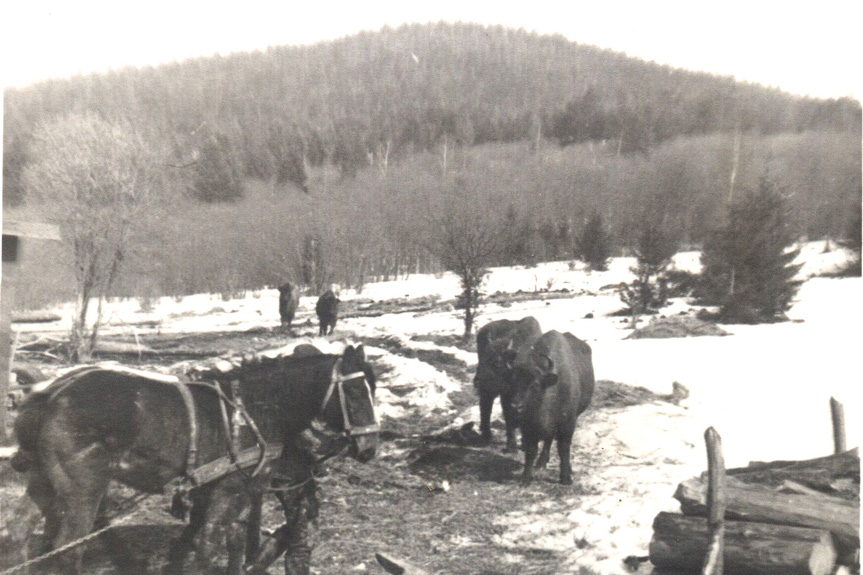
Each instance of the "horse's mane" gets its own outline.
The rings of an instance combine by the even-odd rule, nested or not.
[[[276,371],[288,367],[294,368],[337,360],[341,355],[321,353],[313,355],[287,355],[269,356],[261,354],[241,356],[229,358],[222,358],[212,363],[195,366],[186,373],[193,379],[208,380],[232,380],[258,376],[272,370]]]

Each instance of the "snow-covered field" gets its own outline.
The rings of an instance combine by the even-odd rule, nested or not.
[[[626,555],[645,555],[655,513],[677,508],[670,496],[678,482],[707,468],[702,432],[711,425],[721,433],[727,466],[741,466],[752,460],[804,459],[833,452],[829,402],[831,395],[844,403],[850,447],[858,445],[861,432],[860,328],[863,324],[860,278],[832,279],[810,276],[833,269],[844,261],[845,254],[838,249],[824,254],[821,241],[803,245],[801,277],[806,279],[788,316],[794,321],[766,326],[722,325],[731,336],[663,339],[625,339],[631,332],[627,319],[606,315],[623,307],[611,285],[630,279],[631,258],[614,259],[608,272],[589,272],[560,261],[529,268],[498,268],[491,271],[484,288],[485,293],[569,289],[574,297],[483,306],[479,322],[534,315],[545,330],[570,331],[593,346],[596,377],[647,388],[658,393],[670,393],[675,380],[691,391],[681,406],[659,403],[585,413],[576,432],[573,466],[583,494],[538,501],[532,508],[488,519],[503,528],[499,544],[545,548],[565,553],[574,572],[580,564],[601,573],[626,573],[621,560]],[[152,311],[142,312],[137,301],[112,302],[108,307],[109,333],[173,333],[237,330],[278,325],[277,291],[264,290],[240,300],[222,301],[216,296],[202,295],[156,301]],[[448,411],[448,394],[465,386],[428,364],[371,347],[368,353],[390,369],[380,382],[378,398],[382,415],[393,418]],[[406,313],[340,320],[336,332],[359,342],[365,338],[396,337],[402,346],[443,351],[472,366],[477,362],[474,354],[410,337],[460,334],[463,328],[459,312],[442,310],[429,313]],[[344,289],[342,299],[364,298],[379,301],[395,298],[429,296],[453,299],[459,290],[456,276],[445,274],[367,285],[360,295]],[[23,333],[65,330],[71,307],[58,308],[65,318],[60,324],[22,326]],[[674,262],[679,269],[698,270],[698,253],[680,253]],[[303,297],[297,322],[301,325],[313,315],[314,298]],[[663,313],[668,316],[692,309],[689,301],[675,300]],[[477,407],[467,412],[450,414],[455,422],[478,421]]]

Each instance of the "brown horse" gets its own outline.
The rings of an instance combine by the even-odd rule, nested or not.
[[[68,373],[26,401],[14,426],[20,446],[12,467],[27,474],[28,494],[44,514],[46,547],[56,549],[87,535],[96,527],[109,483],[114,480],[145,492],[161,493],[177,478],[194,477],[197,466],[219,460],[238,447],[227,424],[236,414],[219,399],[237,382],[238,395],[267,444],[289,445],[293,454],[313,426],[341,439],[330,443],[328,450],[349,449],[350,456],[367,462],[376,452],[378,427],[372,399],[374,377],[361,346],[348,346],[342,355],[287,356],[251,361],[225,374],[216,370],[201,375],[205,379],[218,380],[219,394],[214,385],[202,383],[188,385],[189,394],[181,393],[179,385],[167,378],[156,379],[147,373],[90,366]],[[258,533],[247,534],[246,524],[253,502],[258,501],[270,483],[270,464],[260,465],[255,476],[250,468],[235,470],[190,490],[191,519],[169,553],[169,570],[182,574],[188,554],[195,551],[195,567],[203,573],[212,572],[215,552],[224,541],[228,549],[228,573],[240,573],[247,537],[254,548]],[[83,545],[61,555],[58,570],[66,573],[82,569]],[[255,447],[247,424],[239,438],[239,448]]]

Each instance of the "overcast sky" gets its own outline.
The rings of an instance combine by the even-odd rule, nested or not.
[[[860,17],[863,13],[862,0],[781,1],[725,0],[720,2],[627,0],[482,2],[440,0],[432,1],[294,1],[248,0],[240,2],[166,0],[61,1],[18,0],[0,6],[3,86],[23,86],[42,79],[134,66],[151,65],[194,57],[264,49],[269,45],[306,44],[407,22],[458,21],[519,27],[543,33],[558,33],[574,41],[624,52],[628,55],[684,68],[728,75],[813,97],[863,97],[863,36]]]

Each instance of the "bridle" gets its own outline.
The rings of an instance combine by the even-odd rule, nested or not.
[[[329,386],[322,402],[320,412],[323,413],[337,390],[339,399],[339,405],[343,419],[344,430],[341,434],[348,437],[377,433],[381,430],[377,414],[373,409],[374,422],[368,425],[360,426],[352,426],[347,407],[347,399],[344,392],[344,383],[361,379],[370,404],[374,407],[374,401],[372,396],[371,389],[364,372],[360,371],[347,374],[341,374],[342,358],[339,358],[334,365]]]

